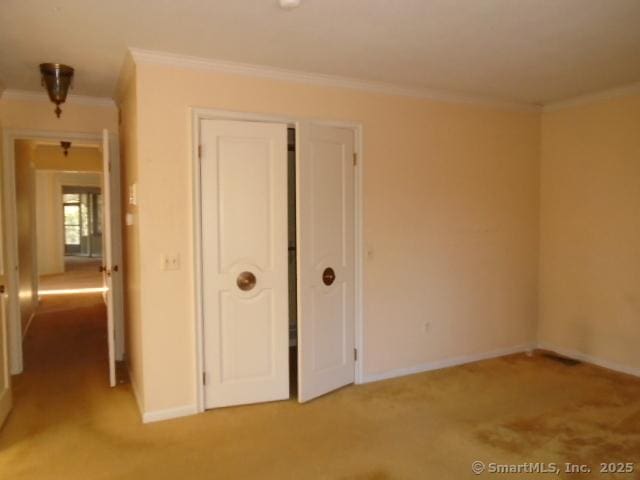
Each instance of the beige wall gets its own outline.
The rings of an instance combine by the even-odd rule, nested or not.
[[[36,222],[38,261],[38,275],[56,274],[64,272],[64,248],[62,223],[63,219],[59,216],[55,205],[62,200],[57,197],[56,172],[37,170],[35,179],[36,187]]]
[[[636,94],[546,113],[542,117],[540,306],[539,339],[545,345],[590,356],[614,366],[640,369],[640,217],[640,95]]]
[[[62,148],[58,145],[38,145],[34,153],[34,161],[36,169],[41,170],[52,170],[67,171],[102,172],[102,156],[101,149],[94,147],[72,146],[68,153],[68,156],[64,156]]]
[[[0,118],[5,129],[14,129],[82,133],[100,133],[104,127],[115,132],[118,128],[118,115],[115,106],[103,106],[85,105],[77,103],[71,103],[63,105],[63,113],[58,119],[53,112],[56,106],[45,100],[20,100],[0,98]]]
[[[435,102],[329,87],[322,87],[153,65],[137,66],[137,127],[138,229],[140,281],[139,295],[144,373],[144,410],[151,411],[195,404],[195,348],[192,195],[189,106],[358,122],[363,124],[364,136],[364,240],[369,253],[364,265],[364,372],[368,375],[415,367],[429,362],[530,344],[534,340],[537,311],[539,114]],[[160,271],[162,253],[178,253],[183,258],[181,271]],[[430,332],[424,333],[423,324],[431,321]]]
[[[143,364],[143,346],[140,273],[141,265],[139,224],[137,206],[129,203],[129,193],[130,187],[138,182],[137,90],[136,71],[130,64],[130,75],[123,79],[120,96],[121,121],[120,136],[122,208],[124,215],[129,214],[133,220],[132,225],[123,225],[123,264],[125,319],[125,336],[127,356],[131,383],[141,404],[140,408],[146,411]]]
[[[37,305],[38,296],[37,291],[37,255],[35,209],[35,171],[33,161],[33,154],[34,146],[31,141],[15,140],[15,177],[16,195],[18,255],[19,269],[19,297],[22,329],[25,331]]]

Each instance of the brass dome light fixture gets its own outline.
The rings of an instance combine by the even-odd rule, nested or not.
[[[72,142],[68,141],[61,141],[60,144],[63,150],[63,153],[65,157],[68,156],[69,150],[71,148]]]
[[[71,86],[74,73],[74,69],[69,66],[57,63],[43,63],[39,65],[42,78],[42,84],[46,89],[49,97],[52,102],[56,104],[55,112],[58,118],[62,112],[59,105],[66,101],[68,91]]]

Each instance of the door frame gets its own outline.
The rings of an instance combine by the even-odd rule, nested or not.
[[[19,282],[19,273],[16,268],[18,264],[18,230],[17,225],[18,217],[17,213],[15,179],[15,140],[49,140],[94,143],[101,146],[102,138],[100,134],[13,129],[6,129],[3,133],[3,170],[4,210],[6,233],[5,237],[7,288],[8,286],[7,318],[9,366],[11,375],[21,374],[23,370],[22,333],[18,294]]]
[[[358,159],[354,168],[355,250],[354,254],[355,282],[354,286],[355,292],[355,347],[358,352],[354,375],[356,385],[363,382],[363,359],[365,355],[363,341],[363,290],[362,286],[364,257],[363,232],[363,127],[361,123],[344,121],[338,121],[290,116],[285,116],[194,107],[191,111],[191,130],[192,138],[190,151],[192,175],[192,199],[194,288],[196,373],[195,378],[197,412],[205,412],[204,365],[204,323],[202,287],[203,283],[202,252],[201,189],[201,175],[199,163],[200,125],[203,120],[228,120],[285,124],[290,128],[297,128],[299,121],[306,121],[321,125],[348,129],[353,131],[355,151]]]

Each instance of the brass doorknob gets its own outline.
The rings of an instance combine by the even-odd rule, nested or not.
[[[329,286],[334,283],[336,276],[334,271],[331,267],[327,267],[323,272],[322,277],[323,283],[328,286]]]
[[[240,273],[237,278],[236,283],[239,289],[243,291],[250,291],[255,287],[256,283],[256,278],[254,274],[245,270],[244,272]]]

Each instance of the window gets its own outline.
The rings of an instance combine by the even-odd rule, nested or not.
[[[80,239],[81,235],[80,226],[80,204],[64,204],[64,222],[65,244],[70,245],[80,245]]]
[[[62,198],[63,202],[64,222],[65,255],[100,256],[102,252],[102,196],[98,187],[72,187],[63,187]]]

